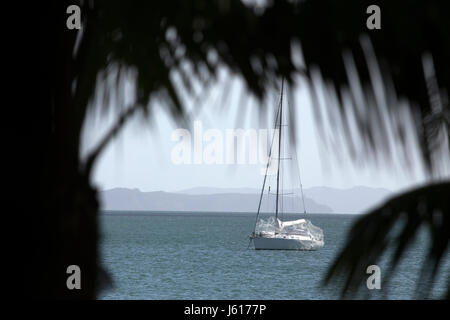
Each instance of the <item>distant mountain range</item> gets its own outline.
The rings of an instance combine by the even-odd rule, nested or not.
[[[117,188],[100,192],[101,210],[140,211],[184,211],[217,212],[256,212],[259,199],[260,190],[251,188],[220,188],[199,187],[175,192],[165,192],[161,191],[149,192],[143,192],[137,189]],[[315,187],[304,189],[305,205],[308,213],[362,213],[389,196],[391,193],[388,189],[363,187],[362,186],[349,189],[340,189],[325,187]],[[301,199],[285,195],[283,203],[283,212],[303,212],[303,205]],[[260,211],[273,211],[275,195],[264,195]],[[295,193],[299,195],[299,190],[291,190]]]

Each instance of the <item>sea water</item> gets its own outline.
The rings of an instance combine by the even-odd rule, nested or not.
[[[317,251],[255,251],[249,241],[255,220],[255,214],[220,213],[161,212],[103,212],[101,216],[101,263],[113,280],[112,286],[101,293],[98,299],[339,299],[341,288],[337,282],[323,287],[323,278],[339,251],[345,243],[347,232],[358,215],[312,214],[307,217],[315,225],[323,229],[325,241],[324,247]],[[429,244],[425,234],[418,238],[402,260],[387,288],[368,290],[355,298],[388,299],[414,299],[416,284]],[[443,296],[448,285],[450,265],[450,253],[441,264],[440,272],[434,283],[432,298],[439,298]],[[387,268],[381,265],[381,284]],[[295,219],[300,216],[285,217]]]

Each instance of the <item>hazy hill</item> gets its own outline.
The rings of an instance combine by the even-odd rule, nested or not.
[[[117,188],[100,192],[100,198],[103,210],[125,210],[164,211],[195,211],[218,212],[255,212],[258,204],[260,190],[253,188],[219,188],[199,187],[175,192],[142,192],[137,189]],[[359,186],[349,189],[339,189],[327,187],[316,187],[304,189],[306,207],[308,212],[313,213],[362,213],[386,198],[392,192],[381,188],[372,188]],[[285,212],[303,212],[302,201],[286,199],[283,204]],[[261,207],[263,211],[274,211],[274,197],[269,202],[265,196]]]
[[[163,192],[142,192],[137,189],[117,188],[100,192],[100,196],[101,206],[103,210],[128,210],[132,211],[136,210],[155,211],[194,211],[217,212],[256,212],[259,200],[259,194],[255,193],[221,193],[199,194],[190,194]],[[310,213],[326,213],[333,212],[331,208],[325,205],[319,204],[310,198],[305,198],[305,205]],[[288,199],[283,202],[284,212],[303,212],[303,207],[300,200],[294,201]],[[271,201],[264,200],[261,207],[263,212],[273,210],[274,200],[273,195]]]
[[[389,196],[392,192],[386,189],[380,188],[373,188],[360,186],[347,189],[338,189],[326,187],[313,187],[305,190],[305,196],[330,207],[337,213],[363,213],[372,207],[378,204]]]
[[[330,207],[334,213],[362,213],[379,203],[390,195],[391,191],[381,188],[374,188],[362,186],[358,186],[348,189],[340,189],[328,187],[314,187],[304,189],[305,197],[310,199],[319,204]],[[179,193],[195,195],[198,194],[207,194],[226,193],[230,192],[246,194],[251,193],[259,194],[260,189],[252,188],[237,188],[233,189],[227,188],[219,188],[198,187],[179,191]],[[308,210],[308,204],[306,204],[307,208]]]

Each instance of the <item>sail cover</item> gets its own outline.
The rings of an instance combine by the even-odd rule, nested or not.
[[[313,225],[309,220],[305,219],[301,219],[290,221],[282,221],[273,217],[271,217],[266,220],[262,219],[259,220],[256,226],[256,233],[275,233],[289,235],[301,235],[310,237],[312,241],[323,242],[323,233],[322,229],[318,227]]]

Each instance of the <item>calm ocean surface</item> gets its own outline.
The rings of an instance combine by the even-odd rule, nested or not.
[[[335,286],[321,287],[321,281],[326,271],[344,243],[347,230],[358,216],[354,215],[318,214],[309,214],[309,219],[317,226],[323,229],[325,238],[325,245],[320,251],[255,251],[252,246],[247,249],[255,218],[254,214],[131,212],[106,212],[101,217],[102,238],[101,251],[103,264],[113,278],[114,283],[112,287],[102,292],[99,299],[339,299],[339,288]],[[370,298],[412,299],[416,282],[428,243],[424,233],[417,240],[403,260],[387,289],[382,286],[382,290],[366,290]],[[433,298],[442,297],[449,280],[450,254],[447,254],[434,285]],[[382,280],[386,264],[380,263]],[[285,216],[293,219],[301,216]]]

